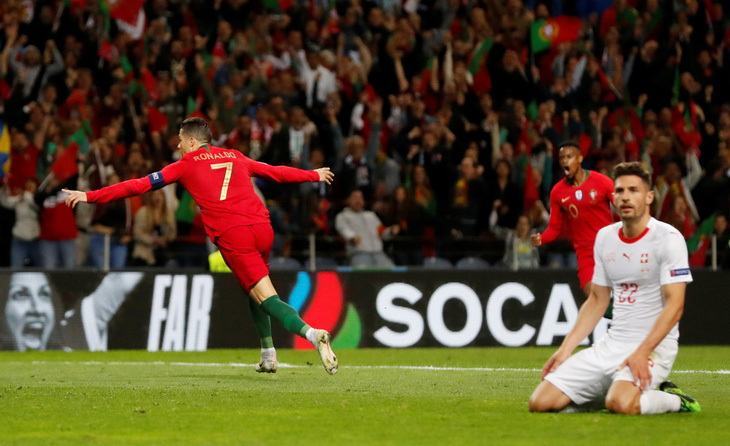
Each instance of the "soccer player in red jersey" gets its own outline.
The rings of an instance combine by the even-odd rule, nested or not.
[[[593,248],[597,232],[602,228],[613,223],[611,208],[614,194],[614,184],[610,178],[600,173],[583,169],[581,165],[583,159],[579,143],[573,141],[566,141],[559,146],[559,163],[565,174],[565,178],[557,183],[553,188],[550,195],[550,217],[548,227],[542,234],[534,234],[531,238],[532,245],[537,247],[554,241],[561,233],[564,224],[568,225],[566,231],[576,252],[578,263],[578,274],[580,285],[587,297],[590,293],[590,289],[594,266]]]
[[[256,328],[262,340],[262,360],[256,367],[256,371],[275,372],[277,364],[272,342],[269,316],[280,322],[287,330],[309,340],[318,351],[326,371],[330,374],[337,374],[338,362],[330,346],[330,334],[324,330],[313,329],[302,320],[296,310],[280,299],[270,279],[267,262],[273,241],[273,232],[267,210],[254,191],[251,178],[256,177],[279,182],[331,182],[335,175],[326,167],[311,171],[282,166],[272,166],[252,160],[237,151],[210,146],[212,135],[208,122],[199,118],[188,118],[180,126],[178,147],[183,155],[182,159],[144,177],[126,181],[94,191],[86,192],[65,190],[69,195],[65,202],[73,208],[78,202],[101,203],[142,194],[179,181],[191,195],[201,211],[202,220],[209,238],[219,249],[225,261],[251,299],[250,304]],[[265,347],[266,334],[271,345]]]

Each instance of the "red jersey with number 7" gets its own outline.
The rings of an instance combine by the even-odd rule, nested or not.
[[[583,255],[592,257],[593,247],[597,232],[602,228],[613,223],[612,215],[610,206],[613,202],[614,194],[614,182],[608,177],[598,172],[586,170],[587,177],[581,185],[577,187],[569,184],[563,179],[553,187],[550,197],[550,218],[548,227],[542,235],[543,245],[552,242],[562,233],[567,234],[580,259]]]
[[[87,193],[87,201],[91,203],[101,203],[142,194],[151,190],[155,190],[174,182],[180,182],[191,195],[201,211],[201,216],[209,238],[215,242],[220,235],[233,227],[266,223],[270,223],[268,211],[254,190],[251,178],[255,177],[278,182],[319,182],[319,174],[314,171],[303,170],[285,166],[273,166],[252,160],[238,151],[219,148],[205,144],[196,150],[185,154],[182,159],[142,178],[123,182]]]

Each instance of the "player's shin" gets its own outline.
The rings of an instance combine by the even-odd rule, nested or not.
[[[306,338],[306,333],[311,327],[306,324],[300,317],[297,311],[292,307],[280,299],[278,295],[274,295],[262,301],[260,308],[268,315],[282,324],[284,328],[293,333]]]
[[[679,412],[681,404],[681,400],[678,396],[657,390],[650,390],[643,393],[640,398],[640,406],[641,414],[657,414],[671,412]]]
[[[263,349],[270,349],[274,347],[270,319],[269,315],[261,308],[261,306],[252,299],[248,299],[249,307],[254,326],[259,337],[262,350]]]

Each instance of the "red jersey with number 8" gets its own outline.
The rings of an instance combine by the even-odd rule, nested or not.
[[[319,174],[314,171],[303,170],[285,166],[273,166],[252,160],[238,151],[219,148],[205,144],[196,150],[185,154],[182,159],[142,178],[128,181],[87,193],[87,201],[91,203],[101,203],[136,195],[160,188],[174,182],[180,182],[191,195],[201,211],[202,220],[208,235],[213,242],[228,229],[235,227],[270,222],[268,211],[254,190],[251,178],[255,177],[278,182],[319,182]]]

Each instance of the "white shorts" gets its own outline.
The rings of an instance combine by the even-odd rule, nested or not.
[[[615,370],[638,348],[639,343],[629,343],[612,339],[610,335],[606,335],[591,347],[573,355],[558,367],[556,371],[547,375],[545,379],[554,385],[572,400],[576,404],[580,405],[605,397],[611,384],[616,381],[624,381],[635,382],[630,367],[625,367],[619,371]],[[664,339],[650,355],[649,369],[652,379],[648,389],[653,390],[668,378],[677,355],[678,349],[678,344],[676,340]]]

